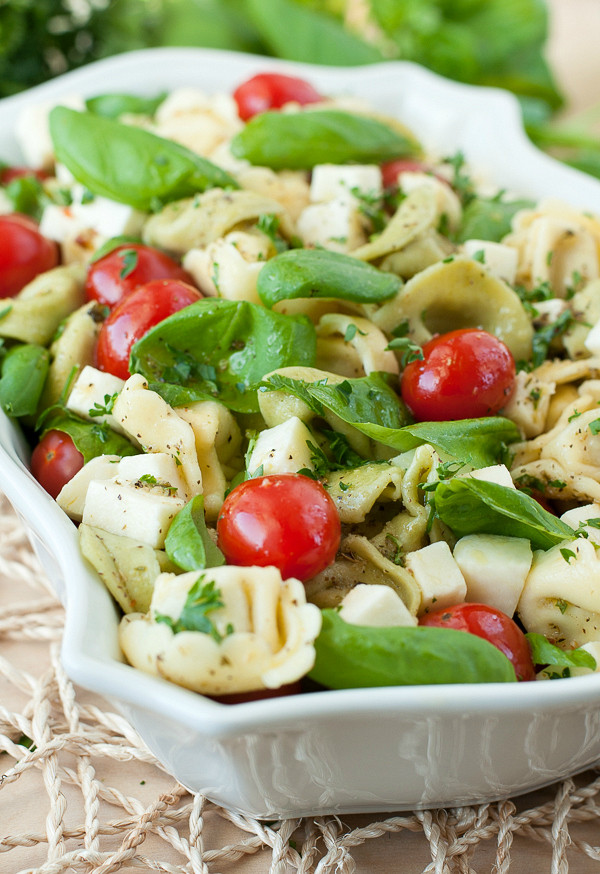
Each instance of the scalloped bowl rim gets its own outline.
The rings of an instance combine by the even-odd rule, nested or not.
[[[210,700],[161,679],[143,673],[120,661],[116,636],[117,612],[109,594],[80,554],[75,526],[36,482],[20,459],[27,458],[27,450],[5,415],[0,416],[0,457],[2,461],[4,492],[31,531],[32,542],[67,610],[61,660],[69,677],[80,686],[124,704],[168,716],[206,736],[221,737],[294,725],[298,720],[356,714],[377,716],[382,706],[380,688],[327,691],[228,706]],[[0,102],[0,120],[5,131],[24,106],[77,91],[89,95],[109,90],[103,83],[124,79],[129,90],[153,94],[161,83],[165,89],[196,81],[201,86],[203,75],[221,76],[224,91],[251,74],[269,69],[309,76],[322,90],[354,92],[357,81],[366,98],[377,83],[391,79],[451,108],[462,117],[482,112],[487,130],[503,138],[483,145],[491,167],[498,157],[502,181],[508,149],[500,144],[510,140],[510,162],[515,172],[509,183],[519,193],[537,196],[553,177],[552,192],[574,205],[600,211],[600,183],[557,162],[535,149],[521,127],[519,105],[512,95],[496,89],[475,87],[448,81],[410,62],[387,62],[359,68],[328,68],[214,50],[192,49],[145,49],[96,62]],[[385,687],[385,710],[390,713],[453,714],[470,711],[511,714],[536,709],[552,714],[588,704],[593,710],[600,708],[600,673],[553,683]],[[0,136],[0,155],[15,161],[17,153],[11,136]],[[518,187],[515,178],[527,179],[529,184]]]

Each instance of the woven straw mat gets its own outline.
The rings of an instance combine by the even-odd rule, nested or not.
[[[600,870],[600,767],[526,797],[480,806],[387,815],[334,817],[262,823],[228,811],[199,796],[193,796],[164,772],[126,721],[100,698],[73,687],[63,672],[59,658],[63,611],[30,547],[24,529],[4,497],[0,496],[0,874],[63,874],[67,872],[169,872],[254,874],[387,872],[451,874],[461,872],[585,874]]]

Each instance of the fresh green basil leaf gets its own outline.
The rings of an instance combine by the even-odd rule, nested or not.
[[[580,667],[587,667],[594,671],[597,666],[596,661],[592,654],[581,648],[565,651],[553,644],[540,634],[530,632],[525,635],[529,643],[534,664],[540,666],[553,665],[565,668]]]
[[[309,169],[318,164],[327,163],[341,164],[350,162],[365,163],[376,163],[418,153],[419,148],[416,142],[397,130],[372,117],[358,115],[338,110],[306,110],[292,113],[266,112],[254,116],[242,130],[232,140],[231,149],[234,156],[247,160],[251,163],[276,169]]]
[[[4,357],[2,364],[0,382],[0,406],[8,416],[15,418],[32,415],[36,412],[49,369],[50,357],[48,350],[42,346],[34,344],[23,344],[11,348]]]
[[[139,128],[89,113],[78,112],[62,106],[52,108],[49,118],[51,135],[57,159],[67,167],[76,179],[94,193],[132,206],[143,211],[150,211],[159,203],[182,198],[212,187],[238,187],[234,179],[214,164],[176,143]]]
[[[184,571],[190,571],[219,566],[225,564],[225,558],[223,554],[213,541],[206,528],[204,512],[204,500],[202,495],[198,495],[191,500],[177,513],[170,526],[165,541],[165,550],[170,560]]]
[[[107,255],[115,249],[123,245],[134,243],[142,243],[141,239],[138,237],[127,235],[122,235],[120,236],[112,237],[105,241],[94,253],[91,259],[91,263],[94,263]]]
[[[258,412],[258,406],[255,386],[269,371],[292,365],[313,366],[316,354],[316,334],[313,324],[304,316],[293,317],[276,313],[249,302],[206,298],[174,314],[149,331],[131,350],[130,371],[141,373],[168,402],[177,405],[195,400],[217,399],[231,409],[240,412]]]
[[[534,549],[547,549],[563,541],[575,538],[575,532],[571,527],[543,508],[534,498],[519,490],[471,477],[459,477],[439,483],[434,492],[435,508],[439,517],[459,538],[471,533],[482,533],[499,534],[529,539]]]
[[[40,180],[33,174],[13,179],[3,190],[12,204],[13,211],[32,216],[38,221],[45,205],[50,199],[46,193]]]
[[[56,405],[45,410],[35,426],[41,439],[49,430],[58,430],[68,434],[72,439],[77,449],[82,453],[85,463],[97,456],[105,454],[124,456],[138,454],[139,450],[135,448],[128,439],[112,430],[107,424],[89,421],[73,413],[60,405]]]
[[[257,286],[258,294],[265,305],[271,307],[278,301],[297,298],[338,298],[357,303],[376,303],[393,297],[401,287],[401,280],[394,274],[384,272],[351,256],[322,249],[293,249],[280,253],[266,262],[258,275]]]
[[[496,417],[456,421],[411,423],[408,411],[400,399],[381,377],[374,374],[358,379],[347,379],[340,386],[306,382],[274,374],[262,382],[262,390],[280,390],[290,393],[303,400],[319,415],[325,407],[372,439],[394,449],[400,454],[428,442],[441,452],[462,461],[467,461],[475,467],[483,467],[496,463],[505,451],[506,445],[521,438],[518,429],[508,418]]]
[[[320,684],[334,689],[383,686],[497,682],[516,682],[514,667],[504,654],[489,642],[475,635],[453,629],[421,626],[369,627],[354,625],[344,622],[335,610],[327,609],[322,611],[323,623],[321,631],[315,642],[316,660],[309,676]]]
[[[342,66],[352,66],[377,62],[384,60],[380,51],[353,34],[331,15],[301,6],[289,0],[247,0],[248,11],[264,42],[275,56],[309,63]]]
[[[535,205],[533,201],[523,199],[507,201],[497,197],[489,198],[476,197],[467,204],[463,211],[460,229],[457,235],[457,242],[461,243],[471,239],[483,239],[498,242],[510,231],[513,217],[519,210],[531,208]]]
[[[85,100],[86,109],[93,114],[108,118],[115,119],[124,114],[135,114],[153,116],[159,106],[168,94],[164,92],[152,97],[122,93],[111,93],[100,95]]]

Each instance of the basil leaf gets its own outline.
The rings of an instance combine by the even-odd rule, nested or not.
[[[167,96],[167,91],[153,97],[146,97],[123,93],[110,93],[89,98],[85,102],[86,109],[91,113],[108,118],[115,119],[124,114],[136,114],[153,116],[159,106]]]
[[[121,236],[112,237],[107,240],[100,246],[95,251],[89,263],[94,263],[109,254],[115,249],[123,245],[135,243],[138,244],[142,242],[140,237],[137,237],[129,235],[119,235]]]
[[[299,5],[288,0],[247,0],[248,11],[261,36],[271,53],[277,57],[317,64],[349,66],[378,62],[384,60],[380,51],[352,33],[331,15]]]
[[[202,495],[198,495],[191,500],[177,513],[170,526],[165,541],[165,550],[170,560],[184,571],[190,571],[219,566],[225,564],[225,558],[208,533],[205,522],[204,509],[204,500]]]
[[[497,197],[489,198],[475,197],[464,208],[460,228],[456,239],[459,243],[471,239],[481,239],[498,242],[511,231],[512,219],[517,212],[523,209],[528,209],[534,207],[534,202],[529,200],[519,200],[505,201]]]
[[[40,439],[50,430],[58,430],[68,434],[72,439],[77,449],[82,453],[85,463],[97,456],[105,454],[117,455],[121,456],[138,454],[138,450],[123,436],[117,433],[104,423],[92,422],[78,416],[60,405],[56,405],[44,411],[36,426]]]
[[[255,386],[268,372],[285,366],[300,365],[313,366],[316,354],[316,334],[313,324],[304,316],[293,317],[276,313],[249,302],[207,298],[197,302],[174,314],[153,328],[133,346],[130,362],[130,371],[141,373],[168,403],[177,406],[194,400],[217,399],[231,409],[240,412],[258,412],[258,405]]]
[[[414,154],[420,151],[417,143],[393,128],[374,118],[336,110],[305,110],[291,113],[265,112],[254,116],[232,140],[231,151],[237,157],[247,160],[251,163],[278,169],[309,169],[320,163],[378,163],[395,158]]]
[[[258,294],[265,305],[271,307],[278,301],[297,298],[338,298],[357,303],[376,303],[392,297],[398,292],[402,284],[400,279],[395,274],[383,272],[368,264],[350,256],[322,249],[294,249],[280,253],[265,263],[258,276],[257,285]]]
[[[408,411],[398,396],[387,386],[382,377],[372,374],[360,379],[348,379],[338,386],[319,383],[309,383],[274,374],[266,379],[261,386],[262,390],[279,390],[288,392],[305,401],[318,415],[325,407],[372,439],[394,449],[401,454],[427,442],[443,453],[471,464],[475,467],[484,467],[497,462],[504,452],[507,444],[521,438],[518,429],[510,420],[500,417],[442,422],[424,422],[411,424]]]
[[[51,135],[58,161],[66,165],[75,178],[94,193],[132,206],[143,211],[150,211],[159,203],[185,197],[212,187],[238,187],[234,179],[214,164],[176,143],[157,136],[145,130],[89,113],[78,112],[58,105],[51,110],[49,118]]]
[[[553,644],[540,634],[530,632],[525,635],[529,643],[534,664],[539,666],[553,665],[565,668],[580,667],[587,667],[595,671],[597,666],[596,661],[592,654],[581,648],[569,651],[565,651]]]
[[[453,629],[421,626],[368,627],[354,625],[344,622],[335,610],[324,609],[322,630],[315,641],[316,661],[308,676],[320,684],[335,689],[382,686],[496,682],[516,682],[515,672],[511,663],[501,651],[484,639],[470,633]]]
[[[533,548],[547,549],[567,539],[575,539],[575,532],[571,527],[543,508],[534,498],[519,490],[470,477],[460,477],[438,483],[434,493],[435,508],[439,517],[459,538],[471,533],[492,533],[530,539]]]
[[[14,347],[7,352],[2,363],[0,383],[0,406],[7,415],[14,418],[33,415],[37,409],[49,369],[50,355],[47,349],[42,346],[34,344],[22,344]]]

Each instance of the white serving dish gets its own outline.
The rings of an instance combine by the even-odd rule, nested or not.
[[[32,542],[67,611],[62,657],[67,674],[79,685],[109,698],[126,716],[159,760],[185,786],[237,811],[261,818],[451,806],[490,801],[532,790],[590,766],[600,758],[600,674],[555,682],[382,688],[323,692],[228,706],[217,703],[124,665],[117,641],[117,612],[110,596],[79,554],[75,527],[30,475],[24,462],[28,451],[8,419],[0,416],[0,458],[3,489],[31,533]],[[27,105],[75,93],[87,96],[115,90],[150,94],[190,83],[212,91],[228,91],[253,73],[271,69],[306,76],[324,93],[357,95],[409,125],[428,149],[446,156],[461,148],[470,164],[507,189],[533,198],[552,195],[600,214],[600,183],[553,161],[532,147],[522,130],[517,102],[507,93],[448,82],[410,63],[392,63],[349,69],[314,67],[239,54],[191,49],[151,49],[107,59],[0,102],[0,159],[18,161],[18,150],[11,133],[19,112]]]

